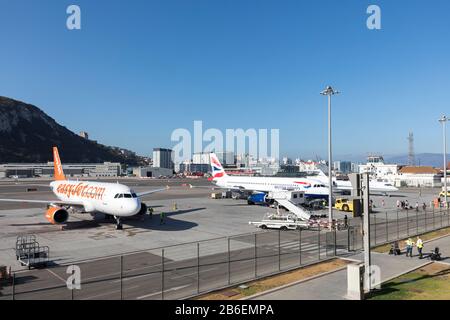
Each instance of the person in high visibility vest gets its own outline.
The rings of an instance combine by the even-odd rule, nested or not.
[[[407,241],[406,239],[406,257],[408,257],[408,256],[412,258],[412,252],[414,244],[414,243],[410,237]]]
[[[149,206],[148,211],[150,218],[154,217],[153,216],[154,209],[151,207],[150,208]]]
[[[423,257],[422,251],[424,246],[423,241],[420,237],[417,237],[417,239],[416,244],[419,255],[419,259],[422,259]]]

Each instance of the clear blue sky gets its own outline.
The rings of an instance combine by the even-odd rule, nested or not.
[[[202,0],[118,1],[44,0],[40,1],[0,0],[0,37],[2,44],[0,51],[0,94],[37,105],[58,121],[75,132],[84,130],[101,143],[125,147],[147,156],[155,146],[171,146],[170,135],[175,128],[192,129],[194,120],[202,120],[206,128],[280,128],[281,155],[311,157],[316,154],[326,157],[326,99],[318,94],[329,83],[343,92],[334,99],[334,151],[335,155],[364,154],[368,152],[407,153],[407,132],[414,131],[416,152],[441,152],[441,129],[437,120],[443,112],[450,114],[449,90],[450,84],[450,2],[446,0],[412,0],[380,1],[348,0],[334,1]],[[66,7],[71,4],[80,5],[82,12],[82,31],[69,31],[66,27]],[[378,4],[382,11],[382,31],[371,31],[366,28],[366,10],[369,4]]]

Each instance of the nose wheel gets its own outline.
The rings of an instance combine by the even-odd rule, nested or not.
[[[123,228],[123,226],[121,222],[120,221],[120,217],[115,217],[116,221],[116,230],[122,230]]]

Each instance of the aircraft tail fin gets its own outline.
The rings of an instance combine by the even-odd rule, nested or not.
[[[57,147],[53,147],[53,151],[54,169],[54,179],[57,180],[66,180],[66,178],[64,174],[61,161],[59,155],[58,149]]]
[[[216,180],[223,177],[226,177],[227,175],[220,162],[217,157],[215,153],[211,153],[210,156],[210,163],[212,171],[212,180]]]

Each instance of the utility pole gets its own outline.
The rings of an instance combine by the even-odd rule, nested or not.
[[[367,173],[362,174],[362,175],[363,203],[364,207],[363,218],[363,234],[364,254],[365,278],[364,276],[365,289],[366,293],[371,291],[371,259],[370,236],[370,203],[369,176],[370,175]]]
[[[325,90],[320,93],[323,95],[328,96],[328,165],[329,187],[329,198],[328,202],[329,210],[329,225],[331,230],[333,224],[333,217],[332,198],[333,194],[332,167],[332,141],[331,118],[331,96],[339,93],[339,91],[335,91],[331,86],[327,86]]]
[[[439,122],[441,122],[443,126],[443,144],[444,172],[444,191],[445,203],[445,207],[449,206],[448,205],[447,188],[447,155],[446,136],[446,124],[449,119],[444,114],[440,120],[439,118]]]

